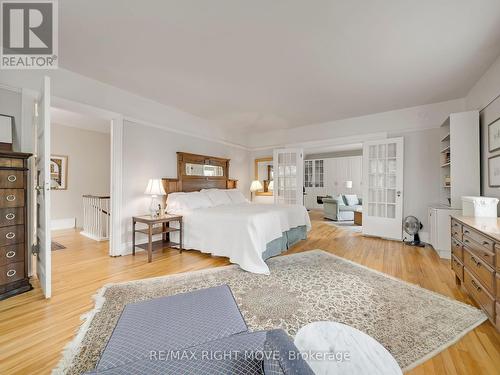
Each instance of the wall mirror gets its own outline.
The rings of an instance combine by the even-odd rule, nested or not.
[[[187,176],[208,176],[206,177],[213,176],[220,177],[224,176],[224,169],[220,166],[204,164],[186,163],[185,166],[185,172]]]
[[[273,196],[273,157],[266,157],[262,158],[255,159],[255,179],[261,182],[263,189],[256,192],[256,195],[268,195]]]

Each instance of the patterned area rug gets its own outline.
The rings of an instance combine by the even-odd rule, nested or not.
[[[354,221],[350,221],[340,222],[330,221],[326,220],[325,223],[331,226],[347,230],[351,232],[360,233],[362,233],[362,226],[356,225],[355,226]]]
[[[63,245],[57,242],[53,241],[51,243],[51,251],[62,250],[60,249],[65,249],[67,248]]]
[[[408,370],[428,359],[456,341],[468,332],[486,320],[486,316],[478,309],[330,254],[320,249],[307,252],[273,258],[268,261],[271,272],[270,276],[248,273],[233,265],[200,271],[105,286],[96,297],[96,308],[89,313],[76,338],[65,350],[63,358],[53,373],[62,374],[78,374],[94,368],[113,330],[125,304],[217,285],[226,284],[230,286],[250,330],[262,330],[281,327],[294,337],[300,327],[315,321],[336,321],[352,326],[372,336],[388,349],[403,369]]]

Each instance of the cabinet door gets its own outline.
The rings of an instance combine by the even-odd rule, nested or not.
[[[432,208],[429,208],[428,212],[429,232],[430,242],[433,247],[435,247],[437,241],[436,237],[437,229],[436,227],[437,223],[436,219],[437,215],[436,210]]]

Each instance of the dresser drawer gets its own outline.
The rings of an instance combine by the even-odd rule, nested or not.
[[[458,233],[462,233],[463,227],[461,223],[456,220],[452,218],[451,221],[451,233],[454,233],[455,231]]]
[[[463,229],[463,235],[464,241],[466,237],[467,238],[474,241],[480,246],[491,252],[493,251],[494,247],[494,241],[490,239],[482,234],[470,228],[464,226]]]
[[[0,208],[0,227],[24,224],[24,207],[19,207],[17,208]]]
[[[24,225],[15,225],[17,226],[12,226],[0,228],[0,246],[4,246],[16,244],[24,242]]]
[[[0,208],[25,207],[24,206],[24,195],[25,193],[23,189],[0,189]]]
[[[496,276],[496,297],[500,304],[500,275],[497,271]],[[500,310],[497,310],[498,313],[500,313]]]
[[[496,253],[496,267],[499,272],[500,272],[500,247],[499,245],[495,245]]]
[[[500,330],[500,304],[498,301],[496,304],[496,327],[499,332]]]
[[[462,227],[460,224],[456,223],[452,223],[451,228],[451,237],[459,241],[462,241]]]
[[[468,250],[476,256],[480,257],[485,262],[492,267],[496,267],[495,266],[494,252],[487,249],[468,237],[468,236],[464,235],[463,240],[464,249]]]
[[[456,276],[463,282],[464,278],[463,277],[464,268],[461,262],[454,256],[452,256],[451,261],[451,266]]]
[[[15,189],[20,189],[24,188],[24,171],[19,171],[11,170],[13,171],[5,170],[0,170],[0,188]]]
[[[24,261],[24,254],[25,250],[24,247],[24,243],[19,244],[6,246],[0,248],[0,266],[6,265],[10,263],[16,263],[14,262]]]
[[[495,282],[495,274],[494,270],[483,261],[479,258],[470,252],[465,247],[464,254],[464,264],[465,268],[475,275],[475,276],[491,294],[494,294]]]
[[[24,168],[24,161],[23,159],[7,158],[0,158],[0,167],[19,168]]]
[[[458,241],[456,239],[452,238],[451,243],[451,250],[452,254],[463,262],[463,249],[462,244]]]
[[[473,299],[482,307],[492,320],[495,318],[495,301],[481,285],[479,281],[466,269],[464,269],[464,285],[467,290],[470,294]]]
[[[24,262],[15,262],[17,263],[12,263],[4,266],[0,266],[0,283],[5,284],[17,281],[22,279],[25,277],[24,270]]]

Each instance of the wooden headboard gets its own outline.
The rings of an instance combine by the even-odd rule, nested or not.
[[[202,189],[216,188],[223,189],[231,189],[237,187],[237,180],[231,179],[228,178],[229,172],[229,165],[230,159],[181,152],[177,152],[177,173],[178,177],[176,179],[170,178],[163,178],[162,180],[164,188],[167,194],[175,192],[187,192],[198,191]],[[220,166],[223,170],[223,176],[196,176],[186,175],[186,163]]]

